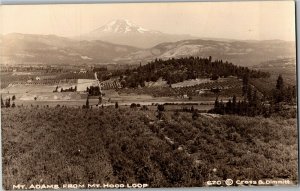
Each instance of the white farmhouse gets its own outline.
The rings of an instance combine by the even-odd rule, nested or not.
[[[79,73],[86,73],[88,72],[84,69],[80,69]]]

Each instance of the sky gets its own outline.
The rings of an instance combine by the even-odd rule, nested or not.
[[[293,1],[250,1],[248,2],[203,2],[181,3],[148,3],[88,4],[30,5],[3,5],[0,7],[1,21],[0,30],[3,34],[12,33],[47,34],[52,34],[62,36],[78,36],[90,32],[115,19],[127,19],[144,28],[150,29],[172,34],[188,34],[200,37],[213,38],[220,38],[246,40],[265,40],[278,39],[282,40],[295,41],[295,6]]]

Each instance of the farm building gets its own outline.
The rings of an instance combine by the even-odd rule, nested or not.
[[[79,73],[86,73],[88,72],[84,69],[80,69]]]
[[[211,89],[205,88],[206,89],[201,89],[194,91],[199,94],[203,94],[211,91]]]
[[[189,98],[187,94],[185,94],[184,93],[183,98],[187,98],[185,99]]]

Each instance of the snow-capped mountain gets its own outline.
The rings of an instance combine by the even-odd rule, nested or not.
[[[147,29],[132,22],[126,19],[118,19],[110,22],[94,30],[89,33],[80,36],[81,40],[100,40],[109,42],[117,44],[133,46],[143,48],[149,48],[161,43],[166,42],[175,42],[181,40],[192,39],[196,38],[189,35],[176,35],[163,33],[159,31]]]
[[[142,34],[147,33],[155,34],[160,33],[160,32],[143,28],[143,27],[137,25],[126,19],[118,19],[113,21],[112,21],[93,31],[92,33],[110,33],[125,34],[134,33],[138,33]]]

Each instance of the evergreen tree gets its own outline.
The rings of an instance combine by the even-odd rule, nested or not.
[[[232,101],[232,109],[233,113],[236,113],[237,105],[236,101],[236,97],[234,94]]]
[[[225,107],[222,99],[219,104],[219,114],[223,114],[221,115],[225,114]]]
[[[85,105],[87,109],[90,107],[89,104],[89,96],[87,96],[86,103],[86,105]]]
[[[1,108],[5,106],[3,101],[2,94],[1,97]]]
[[[9,97],[6,101],[5,105],[7,108],[11,106],[10,102],[10,98]]]
[[[17,98],[16,97],[14,94],[12,97],[12,101],[13,101]]]
[[[195,110],[193,106],[191,106],[191,112],[194,112]]]
[[[257,90],[254,90],[254,92],[252,98],[252,103],[251,103],[256,109],[258,106],[258,100],[259,102],[257,95]]]
[[[145,105],[143,105],[141,109],[141,110],[146,111],[148,110],[148,107]]]
[[[243,100],[240,105],[240,110],[239,108],[240,112],[240,115],[246,115],[248,111],[248,105],[246,101],[244,100]]]
[[[198,119],[199,116],[198,111],[194,110],[192,114],[192,119],[194,120]]]
[[[232,103],[230,98],[229,100],[226,104],[225,112],[229,114],[233,113],[232,112]]]
[[[243,87],[242,88],[243,96],[247,95],[249,84],[249,73],[245,74],[244,73],[243,80]]]
[[[285,100],[284,82],[282,77],[283,76],[279,75],[276,83],[276,88],[277,89],[273,90],[273,97],[275,101],[275,103],[277,103],[281,102]]]
[[[241,103],[242,102],[238,101],[236,110],[236,114],[241,115],[242,114],[241,111]]]
[[[118,106],[118,102],[115,103],[115,108],[118,109],[119,105]]]
[[[133,102],[130,106],[130,108],[136,108],[138,106],[134,103]]]
[[[250,85],[249,84],[247,91],[247,98],[248,102],[251,102],[252,100],[252,89]]]
[[[214,106],[215,110],[218,111],[220,106],[219,107],[219,103],[218,96],[215,101]]]
[[[213,74],[211,78],[211,80],[218,80],[219,76],[215,74]]]
[[[284,88],[284,82],[282,76],[283,75],[279,75],[277,80],[276,87],[277,90],[283,90]]]
[[[157,117],[160,121],[163,117],[164,116],[162,111],[158,111]]]
[[[213,112],[219,114],[220,114],[221,110],[220,112],[220,104],[218,98],[217,96],[214,104]]]
[[[164,105],[160,104],[157,106],[157,110],[161,112],[163,112],[165,108],[164,109]]]

